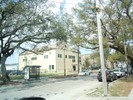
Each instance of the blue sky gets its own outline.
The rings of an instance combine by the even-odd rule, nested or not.
[[[19,53],[17,50],[15,53],[14,51],[14,54],[9,57],[8,58],[6,62],[6,64],[9,64],[18,63],[18,59]]]

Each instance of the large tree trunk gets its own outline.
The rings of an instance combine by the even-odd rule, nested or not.
[[[2,80],[4,84],[10,81],[10,79],[8,75],[8,73],[6,73],[6,67],[5,63],[6,61],[6,57],[2,57],[1,60],[1,68],[2,76]]]
[[[131,61],[131,73],[133,76],[133,59],[129,60]]]

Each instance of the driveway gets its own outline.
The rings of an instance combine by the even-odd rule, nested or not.
[[[98,87],[103,84],[99,82],[95,79],[89,76],[85,76],[81,77],[78,76],[78,77],[65,78],[61,79],[48,78],[44,78],[40,80],[36,81],[35,80],[33,81],[27,82],[23,81],[22,84],[13,86],[3,87],[0,88],[0,100],[16,100],[23,97],[32,97],[30,96],[43,97],[47,99],[45,100],[80,100],[79,98],[85,94],[89,93],[89,92]]]

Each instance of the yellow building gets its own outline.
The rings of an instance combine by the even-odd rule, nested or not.
[[[19,56],[19,70],[23,70],[23,68],[27,65],[39,65],[41,66],[40,70],[41,68],[41,73],[52,72],[63,72],[65,67],[66,71],[67,72],[78,71],[78,54],[77,50],[70,48],[68,46],[64,48],[60,47],[62,46],[53,45],[52,46],[46,47],[40,49],[36,49],[35,52],[35,53],[27,51],[23,53],[22,52]]]

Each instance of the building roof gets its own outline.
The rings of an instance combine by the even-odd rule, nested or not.
[[[67,50],[71,50],[73,52],[77,52],[79,51],[74,48],[69,48],[71,47],[67,45],[69,44],[63,43],[59,44],[54,44],[46,46],[45,46],[38,48],[37,48],[32,51],[26,51],[20,54],[20,55],[24,55],[33,53],[38,54],[43,54],[44,51],[47,51],[55,49],[61,50],[65,50],[63,49]]]

